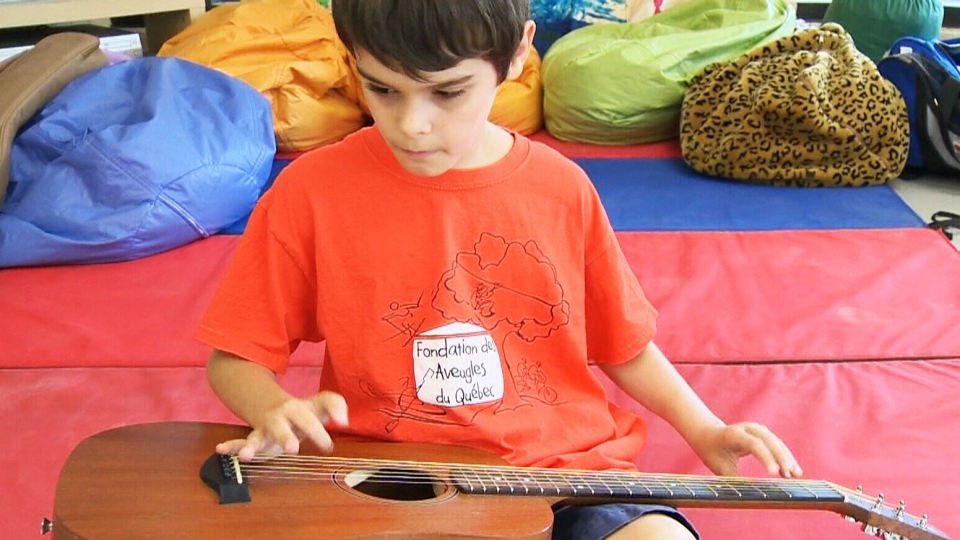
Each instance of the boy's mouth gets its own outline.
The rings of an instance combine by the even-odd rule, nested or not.
[[[420,159],[428,157],[434,154],[436,151],[422,150],[417,150],[401,149],[401,153],[409,157],[417,159],[418,158]]]

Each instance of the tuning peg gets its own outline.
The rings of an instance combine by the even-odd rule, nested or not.
[[[928,515],[924,514],[918,525],[919,529],[923,530],[927,530],[928,520]]]
[[[905,507],[905,501],[901,500],[896,511],[896,515],[895,516],[898,521],[902,522],[904,517]]]
[[[889,532],[874,526],[865,525],[862,530],[866,534],[887,540],[906,540],[900,535],[895,533]]]
[[[884,494],[882,493],[881,492],[875,502],[873,509],[874,512],[878,512],[883,509]]]
[[[41,523],[41,535],[45,535],[51,533],[53,529],[54,525],[48,518],[44,517]]]

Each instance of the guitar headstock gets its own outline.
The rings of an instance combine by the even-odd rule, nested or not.
[[[929,524],[926,514],[919,518],[906,513],[905,503],[901,501],[895,507],[887,504],[882,493],[876,498],[865,496],[859,486],[856,491],[843,490],[845,494],[844,508],[842,512],[848,520],[860,523],[863,531],[870,535],[888,540],[950,540],[945,534]]]

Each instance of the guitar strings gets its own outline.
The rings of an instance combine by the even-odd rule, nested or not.
[[[708,490],[715,497],[746,494],[760,500],[752,491],[762,493],[777,491],[787,494],[788,498],[815,499],[841,496],[846,501],[865,503],[871,514],[878,515],[916,525],[920,521],[915,517],[901,512],[886,501],[868,496],[859,489],[855,491],[823,480],[736,477],[712,477],[700,475],[646,473],[626,471],[603,471],[525,467],[505,465],[470,464],[304,455],[256,456],[251,462],[240,463],[249,478],[279,478],[329,481],[331,475],[359,469],[370,473],[363,482],[378,484],[434,485],[452,475],[463,475],[459,480],[469,485],[471,478],[485,488],[486,481],[491,483],[490,491],[500,493],[501,486],[508,493],[563,494],[562,488],[583,494],[579,490],[601,497],[625,490],[632,495],[634,490],[655,496],[653,489],[664,490],[673,498],[701,499]]]
[[[281,474],[285,476],[306,479],[326,479],[329,475],[346,468],[368,469],[374,474],[369,482],[436,483],[429,475],[462,475],[462,480],[469,482],[501,484],[537,482],[553,486],[555,491],[567,486],[602,493],[611,491],[611,487],[619,490],[653,488],[670,492],[688,490],[692,494],[697,490],[710,491],[717,495],[721,492],[739,494],[744,491],[768,492],[775,490],[788,493],[798,491],[799,496],[807,494],[815,498],[839,495],[840,487],[823,481],[799,479],[776,479],[733,477],[712,477],[689,475],[639,473],[622,471],[604,471],[534,468],[506,466],[328,457],[279,455],[270,457],[260,457],[242,465],[247,475],[253,477]]]

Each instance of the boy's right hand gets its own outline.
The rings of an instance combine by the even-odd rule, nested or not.
[[[341,395],[331,392],[321,392],[311,397],[303,399],[288,399],[275,408],[265,412],[246,438],[227,441],[217,445],[216,451],[221,454],[236,454],[241,461],[251,461],[256,454],[282,454],[294,455],[298,453],[301,441],[309,439],[323,452],[331,452],[334,444],[324,426],[332,422],[341,426],[348,426],[346,402]]]

